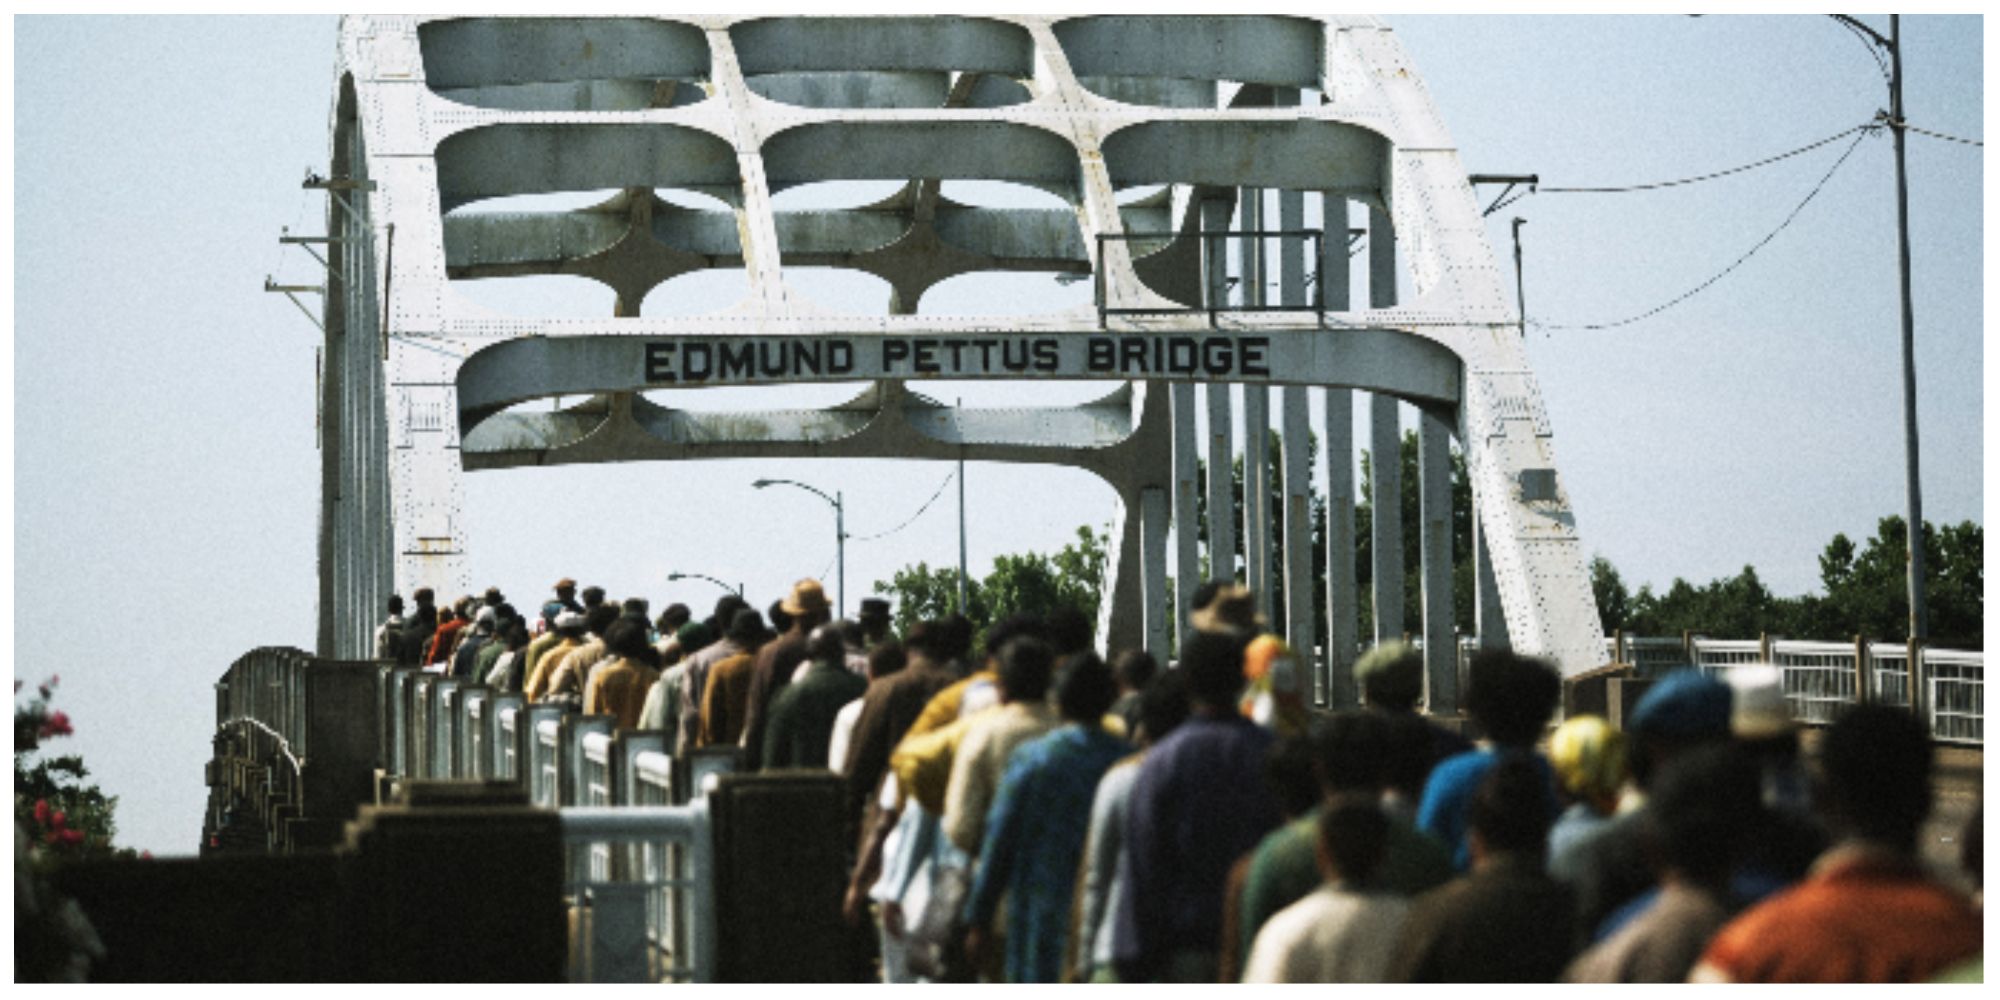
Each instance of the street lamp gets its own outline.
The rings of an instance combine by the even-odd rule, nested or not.
[[[669,582],[692,578],[707,581],[725,590],[736,594],[740,599],[743,595],[743,588],[741,584],[732,587],[728,584],[714,577],[698,573],[670,572],[666,578]]]
[[[751,484],[756,488],[761,489],[774,485],[789,485],[808,491],[830,504],[835,511],[838,574],[837,579],[837,613],[839,618],[845,619],[844,588],[844,544],[846,536],[844,529],[844,506],[841,493],[837,491],[831,496],[813,486],[787,479],[758,479]]]

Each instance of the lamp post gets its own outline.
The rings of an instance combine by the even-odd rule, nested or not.
[[[839,618],[845,619],[844,588],[844,544],[846,536],[844,529],[844,504],[840,491],[831,496],[810,485],[787,479],[758,479],[751,484],[756,488],[761,489],[774,485],[790,485],[807,491],[821,498],[833,507],[836,519],[837,565],[837,613]]]
[[[670,582],[686,579],[697,579],[709,582],[727,591],[734,593],[741,599],[744,592],[741,584],[732,586],[714,577],[698,573],[670,572],[665,578]]]

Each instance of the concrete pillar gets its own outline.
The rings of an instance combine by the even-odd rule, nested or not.
[[[1375,643],[1399,639],[1405,630],[1403,615],[1404,568],[1402,558],[1400,434],[1396,399],[1378,394],[1371,397],[1372,555]],[[1371,310],[1395,305],[1396,294],[1394,237],[1388,216],[1377,208],[1370,207],[1368,242]]]
[[[1452,585],[1449,426],[1427,409],[1419,417],[1420,541],[1424,654],[1429,711],[1434,714],[1454,714],[1458,708],[1457,655],[1453,615]]]
[[[1200,487],[1197,459],[1199,448],[1195,418],[1195,386],[1189,382],[1172,385],[1169,391],[1172,418],[1173,473],[1172,516],[1176,571],[1175,605],[1184,605],[1188,597],[1201,583],[1198,548],[1197,508]],[[1186,617],[1177,607],[1166,607],[1177,645],[1186,639],[1187,626]],[[1164,646],[1154,649],[1155,655],[1164,658]]]
[[[1203,386],[1207,409],[1208,442],[1207,453],[1207,493],[1209,548],[1209,577],[1219,579],[1233,579],[1235,575],[1236,532],[1231,494],[1233,420],[1229,384],[1211,383]],[[1209,242],[1214,252],[1208,256],[1209,302],[1223,302],[1226,258],[1223,253],[1224,240],[1216,239]],[[1203,203],[1203,226],[1206,231],[1219,232],[1228,228],[1230,210],[1227,201],[1211,200]],[[1183,614],[1188,595],[1181,595]]]
[[[1167,648],[1171,610],[1167,604],[1165,589],[1165,565],[1169,504],[1168,489],[1149,487],[1140,491],[1140,554],[1145,648],[1159,658]]]

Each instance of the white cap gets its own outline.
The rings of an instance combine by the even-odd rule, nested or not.
[[[1793,721],[1789,703],[1784,691],[1781,671],[1772,665],[1760,663],[1732,668],[1727,672],[1726,679],[1732,689],[1731,731],[1737,738],[1758,739],[1792,732]]]

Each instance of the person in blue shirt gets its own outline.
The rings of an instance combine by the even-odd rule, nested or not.
[[[1471,859],[1466,837],[1469,805],[1482,779],[1494,765],[1500,750],[1524,750],[1546,778],[1550,820],[1559,812],[1552,771],[1546,759],[1533,749],[1557,704],[1561,690],[1560,676],[1549,663],[1500,650],[1487,650],[1472,657],[1465,708],[1486,735],[1488,744],[1441,761],[1428,778],[1416,820],[1419,828],[1437,838],[1452,852],[1455,870],[1468,871]]]
[[[1064,725],[1013,750],[987,818],[974,884],[966,905],[967,950],[975,967],[983,965],[992,922],[1005,894],[1004,977],[1008,983],[1059,982],[1069,932],[1074,883],[1083,850],[1095,788],[1101,776],[1133,747],[1104,730],[1101,722],[1118,693],[1110,671],[1093,651],[1066,660],[1055,686]]]

